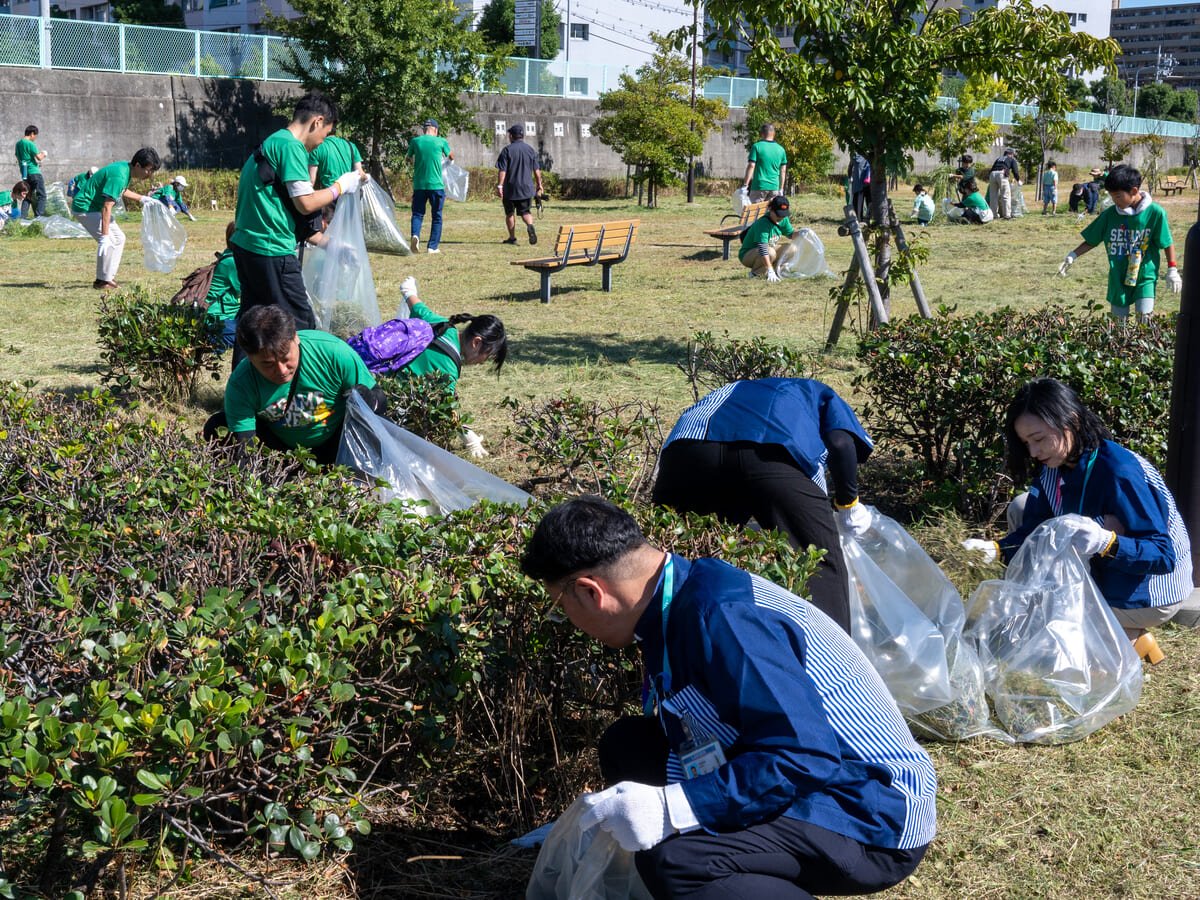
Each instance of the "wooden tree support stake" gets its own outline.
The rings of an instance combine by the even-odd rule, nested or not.
[[[924,294],[915,265],[911,269],[910,286],[920,315],[926,319],[932,319],[932,314],[928,302]],[[897,247],[901,253],[908,253],[908,246],[904,233],[895,212],[894,205],[889,197],[888,202],[889,222],[895,234]]]
[[[869,297],[875,321],[881,324],[887,324],[889,319],[880,294],[866,244],[858,220],[851,206],[845,206],[846,223],[838,229],[839,235],[852,237],[854,252],[854,261],[848,271],[846,281],[843,288],[843,298],[839,302],[826,346],[826,350],[831,350],[836,346],[849,306],[849,291],[855,278],[861,275]]]

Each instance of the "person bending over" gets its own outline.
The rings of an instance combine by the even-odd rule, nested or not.
[[[373,411],[381,415],[386,413],[386,398],[358,355],[343,340],[319,330],[297,330],[292,315],[280,306],[268,305],[247,309],[237,322],[236,339],[246,357],[234,369],[225,389],[224,409],[209,419],[203,433],[210,439],[216,438],[218,427],[227,427],[231,438],[243,446],[256,439],[272,449],[291,450],[297,447],[309,447],[320,464],[329,465],[335,461],[342,431],[349,391],[358,391]]]
[[[579,828],[600,827],[634,855],[637,870],[653,898],[810,900],[814,896],[868,894],[900,883],[916,869],[936,831],[936,778],[930,758],[915,742],[885,686],[851,638],[816,607],[770,582],[716,559],[690,560],[649,545],[631,515],[597,497],[582,497],[552,508],[536,527],[520,562],[525,575],[542,582],[553,602],[577,628],[612,648],[638,644],[649,684],[642,717],[622,718],[609,727],[599,742],[600,769],[610,788],[588,796]]]

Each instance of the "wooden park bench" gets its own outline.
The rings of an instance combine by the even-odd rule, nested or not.
[[[736,224],[724,225],[725,220],[734,218],[734,214],[729,214],[722,218],[722,227],[703,232],[707,235],[717,238],[723,242],[723,260],[729,260],[730,243],[735,240],[741,240],[748,226],[766,213],[769,201],[762,201],[745,205]]]
[[[1159,184],[1159,190],[1161,194],[1169,196],[1174,193],[1182,193],[1185,186],[1185,179],[1175,176],[1167,176],[1160,179]]]
[[[553,256],[511,261],[513,265],[520,265],[541,275],[540,298],[542,303],[550,303],[550,280],[552,275],[568,267],[577,265],[602,267],[602,287],[605,292],[612,292],[611,268],[626,259],[640,223],[635,219],[589,224],[559,226]]]

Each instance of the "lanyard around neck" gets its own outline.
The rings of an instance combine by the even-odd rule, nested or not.
[[[662,650],[661,696],[659,690],[659,679],[651,678],[644,699],[643,709],[646,715],[653,715],[661,700],[669,696],[671,676],[667,640],[667,633],[670,607],[673,599],[673,559],[669,551],[664,562],[661,607],[663,644]]]
[[[1089,456],[1085,468],[1084,478],[1079,500],[1078,511],[1081,516],[1083,513],[1083,509],[1084,501],[1088,484],[1094,463],[1098,454],[1098,446]]]

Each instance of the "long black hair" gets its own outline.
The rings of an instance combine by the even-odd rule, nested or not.
[[[450,327],[467,323],[460,336],[460,344],[467,344],[476,337],[481,337],[481,350],[487,355],[487,359],[493,364],[495,373],[498,375],[507,357],[508,347],[507,337],[503,323],[498,317],[490,314],[477,316],[467,313],[460,313],[450,317],[448,321],[433,325],[434,337],[442,336]]]
[[[1007,409],[1005,417],[1005,435],[1007,446],[1007,467],[1015,479],[1022,480],[1033,474],[1036,464],[1015,429],[1015,421],[1024,414],[1033,415],[1054,429],[1071,432],[1073,443],[1067,462],[1074,465],[1085,452],[1089,452],[1111,437],[1111,433],[1096,415],[1084,406],[1077,393],[1069,386],[1053,378],[1040,378],[1027,383],[1019,390]]]

